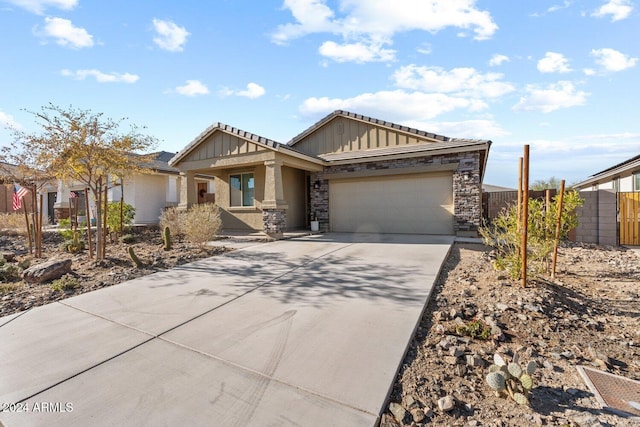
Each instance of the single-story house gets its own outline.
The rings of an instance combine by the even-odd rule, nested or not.
[[[640,245],[640,154],[603,170],[572,186],[581,192],[581,196],[585,201],[583,206],[578,209],[579,225],[576,231],[576,240],[584,242],[611,245]]]
[[[278,239],[287,230],[307,228],[312,220],[318,220],[320,231],[475,235],[481,220],[481,188],[491,141],[447,137],[345,111],[338,110],[328,115],[285,144],[220,123],[210,126],[170,160],[169,165],[178,169],[183,177],[179,204],[184,208],[197,202],[196,176],[202,174],[215,176],[216,201],[222,212],[223,229],[260,230]]]
[[[572,186],[572,188],[582,191],[607,190],[612,190],[618,192],[631,192],[640,191],[640,154],[597,173],[582,181]]]
[[[107,198],[109,202],[117,202],[121,200],[135,208],[134,224],[147,225],[157,224],[162,211],[167,207],[178,205],[180,195],[181,181],[179,170],[168,165],[168,161],[176,154],[170,152],[162,151],[150,154],[152,160],[150,164],[145,165],[150,171],[143,173],[138,173],[124,178],[122,182],[118,180],[110,180]],[[55,214],[55,219],[68,218],[70,214],[70,204],[77,197],[78,209],[81,215],[85,215],[84,184],[77,182],[68,184],[59,179],[56,190],[48,189],[46,198],[49,202],[49,212]],[[212,177],[201,175],[197,175],[194,182],[198,191],[196,203],[211,202],[215,201],[214,186]],[[95,217],[95,201],[90,194],[90,201],[91,217]],[[73,192],[75,197],[71,197]]]

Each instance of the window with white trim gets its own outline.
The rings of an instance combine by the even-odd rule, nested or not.
[[[240,174],[233,174],[229,176],[230,194],[230,206],[235,207],[239,207],[254,206],[254,173],[242,173]]]
[[[640,191],[640,172],[636,172],[633,176],[633,191]]]

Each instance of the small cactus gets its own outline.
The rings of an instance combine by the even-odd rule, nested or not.
[[[143,262],[139,259],[137,255],[135,254],[133,246],[129,246],[128,249],[128,254],[131,260],[134,264],[136,268],[140,268],[144,267],[144,266]]]
[[[521,367],[516,361],[506,362],[504,358],[498,354],[494,354],[494,360],[495,364],[489,367],[489,372],[486,377],[486,381],[490,388],[495,391],[497,396],[508,396],[520,405],[529,405],[529,400],[528,396],[533,386],[533,380],[532,376],[537,366],[534,361],[529,362],[524,370]]]
[[[163,239],[164,243],[163,248],[165,251],[169,251],[172,247],[171,240],[170,230],[169,226],[165,226],[163,232]]]

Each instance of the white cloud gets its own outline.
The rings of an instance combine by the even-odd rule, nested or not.
[[[255,83],[249,82],[245,90],[232,90],[226,87],[224,87],[219,91],[219,95],[223,97],[231,96],[235,96],[246,97],[251,99],[255,99],[260,97],[264,95],[266,91],[263,87]]]
[[[633,3],[629,0],[609,0],[591,14],[591,16],[598,17],[606,17],[607,15],[611,15],[611,21],[613,22],[625,19],[630,15],[633,9]]]
[[[346,61],[351,56],[356,61],[364,62],[365,54],[344,53],[345,47],[365,49],[374,60],[393,59],[392,50],[383,50],[380,46],[392,44],[393,36],[397,33],[413,31],[426,31],[432,33],[451,27],[473,32],[477,40],[489,39],[498,28],[489,12],[476,8],[475,0],[339,0],[334,10],[327,4],[327,0],[284,0],[284,8],[290,10],[295,22],[278,26],[271,40],[277,44],[285,44],[291,40],[310,34],[319,33],[333,34],[342,37],[342,43],[324,44],[325,48],[333,52],[342,45],[343,51],[330,57]],[[371,51],[378,53],[371,55]]]
[[[508,56],[500,54],[494,54],[489,61],[489,66],[499,66],[504,63],[510,61],[510,59]]]
[[[179,94],[192,97],[200,95],[205,95],[209,93],[207,86],[198,80],[187,80],[185,85],[176,87],[175,92]]]
[[[400,67],[393,76],[396,86],[403,88],[429,92],[452,93],[464,96],[472,96],[484,98],[496,98],[513,91],[514,87],[510,83],[502,81],[503,74],[497,73],[481,73],[473,68],[454,68],[448,71],[438,67],[432,67],[412,65]]]
[[[385,117],[392,121],[420,121],[429,120],[441,114],[458,109],[465,109],[476,113],[489,107],[483,100],[470,99],[438,93],[408,92],[401,90],[383,91],[372,93],[366,93],[350,98],[332,98],[324,97],[318,98],[314,97],[306,99],[299,108],[301,114],[306,117],[317,118],[338,109],[357,111],[375,117]]]
[[[251,99],[255,99],[261,97],[266,93],[265,89],[261,86],[252,82],[247,84],[247,89],[242,91],[236,92],[237,96],[246,97]]]
[[[554,52],[546,52],[545,57],[539,60],[537,64],[537,68],[540,72],[545,73],[567,73],[573,70],[570,68],[568,60],[562,54]]]
[[[0,127],[17,129],[21,129],[22,128],[20,124],[16,122],[13,116],[7,113],[0,111]]]
[[[432,53],[432,48],[431,44],[427,43],[423,43],[421,46],[416,49],[417,51],[418,52],[425,55],[428,55]]]
[[[595,59],[596,63],[600,65],[604,70],[614,72],[621,71],[635,66],[639,58],[633,58],[613,49],[607,48],[600,49],[592,49],[591,54]]]
[[[566,81],[560,81],[543,88],[536,85],[527,85],[525,90],[527,94],[520,98],[519,102],[513,107],[514,110],[521,111],[540,111],[544,113],[548,113],[561,108],[567,108],[586,104],[586,99],[589,94],[585,92],[576,90],[572,82]]]
[[[584,70],[583,68],[583,73],[587,76],[592,76],[596,74],[596,71],[593,69],[589,68],[585,68]]]
[[[190,34],[185,27],[178,26],[178,25],[171,21],[153,19],[153,26],[157,34],[153,39],[154,43],[164,50],[175,52],[183,51],[187,39]]]
[[[395,56],[395,50],[385,49],[379,44],[365,44],[361,42],[353,43],[338,44],[332,41],[326,41],[319,47],[319,53],[323,56],[330,58],[337,62],[354,62],[358,63],[373,62],[386,62],[394,60]]]
[[[61,70],[61,75],[79,80],[84,80],[89,77],[94,77],[98,83],[134,83],[139,80],[139,76],[134,74],[128,73],[123,74],[114,72],[104,73],[96,69],[84,69],[73,71],[66,69]]]
[[[91,47],[94,45],[93,36],[88,33],[84,28],[75,27],[71,21],[66,19],[54,17],[46,17],[43,31],[40,33],[42,36],[54,38],[57,44],[64,47],[68,47],[76,49]]]
[[[25,9],[33,13],[40,15],[44,14],[45,10],[50,7],[52,7],[64,10],[70,10],[77,6],[78,0],[4,0],[10,3]]]

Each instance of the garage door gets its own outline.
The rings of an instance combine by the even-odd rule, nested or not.
[[[405,233],[414,234],[453,234],[453,204],[452,173],[431,173],[427,174],[403,175],[341,180],[330,180],[330,222],[332,231],[341,232]]]

